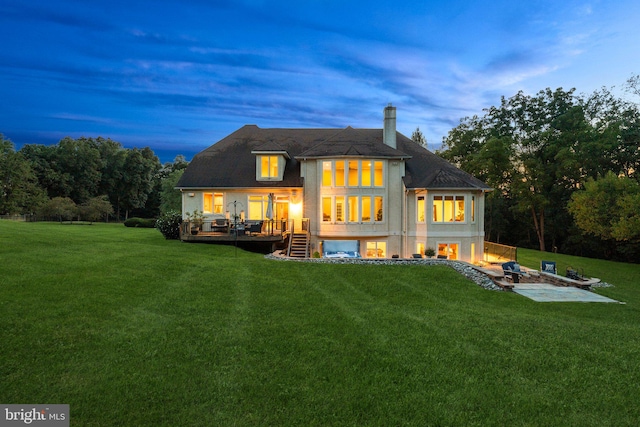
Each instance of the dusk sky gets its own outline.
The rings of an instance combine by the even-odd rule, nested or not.
[[[433,149],[439,147],[444,136],[466,116],[483,113],[481,109],[499,104],[501,96],[511,97],[521,90],[532,95],[545,88],[576,88],[578,93],[590,93],[603,86],[621,88],[628,78],[640,72],[640,2],[633,0],[606,1],[542,0],[447,1],[309,0],[298,1],[240,0],[142,1],[4,0],[0,3],[0,133],[17,144],[54,144],[66,136],[108,137],[128,148],[150,146],[163,161],[171,161],[178,153],[190,157],[247,123],[265,127],[341,127],[382,128],[382,109],[390,103],[397,107],[397,129],[408,137],[419,126]]]

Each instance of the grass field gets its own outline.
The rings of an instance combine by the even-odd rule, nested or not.
[[[530,267],[538,267],[540,258],[558,260],[560,272],[569,264],[616,286],[596,291],[627,304],[536,303],[515,293],[485,291],[447,267],[332,265],[272,261],[231,247],[166,241],[156,230],[127,228],[116,224],[68,225],[0,221],[0,404],[69,403],[72,426],[468,426],[636,426],[640,418],[640,266],[519,250],[519,262]]]

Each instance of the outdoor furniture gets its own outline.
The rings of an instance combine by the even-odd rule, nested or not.
[[[219,232],[227,232],[228,230],[228,223],[226,219],[224,218],[216,218],[214,222],[212,222],[211,227],[212,231]]]
[[[258,221],[260,222],[249,224],[247,229],[246,227],[246,232],[250,235],[252,235],[252,233],[259,233],[262,231],[262,227],[263,223],[262,221]]]
[[[520,276],[525,276],[526,274],[520,269],[520,265],[514,261],[510,261],[502,264],[503,272],[506,279],[511,279],[515,283],[520,283]]]
[[[246,231],[246,228],[244,223],[238,223],[236,224],[232,224],[231,227],[231,234],[235,234],[236,237],[240,236],[244,236]]]
[[[543,261],[545,260],[541,261],[541,266],[540,271],[546,273],[553,274],[557,274],[557,270],[556,263],[555,261]]]
[[[566,277],[573,280],[582,280],[583,276],[576,270],[570,267],[567,267],[566,272]]]

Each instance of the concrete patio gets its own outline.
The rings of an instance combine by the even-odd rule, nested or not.
[[[517,283],[512,286],[514,292],[538,302],[593,302],[616,303],[621,302],[603,296],[590,291],[572,287],[557,286],[546,283]]]

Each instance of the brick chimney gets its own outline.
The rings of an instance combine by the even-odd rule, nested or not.
[[[387,145],[395,149],[396,148],[396,107],[392,107],[391,102],[384,110],[383,142]]]

